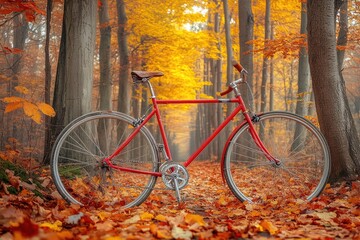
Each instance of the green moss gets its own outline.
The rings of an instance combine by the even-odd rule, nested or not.
[[[6,173],[6,169],[13,171],[15,176],[19,177],[21,181],[30,184],[34,183],[36,185],[36,189],[32,191],[34,192],[34,194],[38,196],[43,197],[44,194],[40,193],[47,190],[42,186],[40,180],[39,182],[38,177],[37,175],[33,173],[29,173],[24,169],[22,167],[5,160],[1,159],[0,160],[0,181],[5,183],[6,184],[10,184],[9,179]],[[17,189],[12,186],[11,186],[7,189],[9,193],[14,194],[18,194],[19,192]],[[32,182],[28,180],[32,178]]]

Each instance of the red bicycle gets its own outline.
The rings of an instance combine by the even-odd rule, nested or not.
[[[239,91],[238,85],[245,82],[246,70],[236,61],[233,66],[241,73],[240,79],[233,81],[221,95],[225,95],[234,92],[236,97],[228,99],[168,100],[157,100],[154,90],[150,82],[151,78],[163,76],[162,72],[132,71],[132,77],[135,84],[147,84],[150,91],[152,104],[142,117],[136,118],[116,111],[99,111],[80,116],[65,127],[58,137],[52,150],[51,168],[52,176],[58,191],[64,199],[73,203],[85,205],[97,203],[106,204],[119,204],[126,208],[138,205],[144,202],[154,188],[157,178],[161,177],[166,188],[174,190],[178,201],[181,200],[180,190],[186,186],[189,180],[187,168],[192,162],[229,122],[242,112],[243,121],[235,127],[225,143],[221,161],[221,174],[233,193],[240,201],[259,202],[278,198],[311,200],[319,195],[325,186],[330,172],[330,155],[326,141],[318,129],[309,120],[291,113],[278,111],[254,114],[247,110]],[[236,104],[236,108],[213,132],[184,163],[173,160],[165,132],[158,106],[162,104],[219,104],[221,103]],[[156,118],[162,141],[158,144],[146,126],[152,117]]]

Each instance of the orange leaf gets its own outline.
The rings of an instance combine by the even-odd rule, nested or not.
[[[29,91],[26,87],[22,86],[17,86],[16,85],[15,90],[20,93],[27,94],[29,93]]]
[[[36,104],[38,105],[37,106],[42,113],[48,116],[51,116],[52,117],[56,115],[55,111],[52,106],[51,106],[48,104],[41,102]]]
[[[6,97],[1,100],[6,103],[21,102],[25,101],[24,99],[20,97],[16,97],[12,96],[13,97]]]
[[[276,234],[278,232],[278,228],[275,226],[270,222],[266,220],[264,220],[259,224],[272,235]]]
[[[37,106],[32,103],[26,101],[25,100],[23,104],[24,113],[37,123],[40,124],[41,122],[41,116]]]
[[[15,102],[7,104],[7,105],[5,109],[5,113],[11,112],[23,107],[23,103],[21,102]]]

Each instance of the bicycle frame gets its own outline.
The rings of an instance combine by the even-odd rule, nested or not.
[[[172,158],[170,149],[161,118],[160,111],[157,105],[170,104],[209,104],[232,103],[238,103],[237,107],[230,114],[213,132],[200,146],[183,164],[186,167],[192,163],[195,159],[228,124],[240,112],[242,112],[245,119],[241,125],[248,123],[251,135],[257,145],[264,153],[267,159],[276,163],[279,161],[272,156],[261,141],[254,127],[251,119],[247,111],[242,97],[239,95],[234,98],[228,99],[208,99],[186,100],[157,100],[153,93],[151,99],[152,99],[153,109],[134,130],[120,146],[115,151],[112,155],[104,159],[104,162],[110,167],[118,170],[151,175],[161,177],[163,173],[159,172],[143,171],[130,168],[126,168],[115,165],[111,163],[111,159],[120,153],[133,139],[155,114],[166,154],[170,161]],[[148,81],[152,94],[153,91],[150,83]]]

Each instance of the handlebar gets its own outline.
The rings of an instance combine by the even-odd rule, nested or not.
[[[241,78],[231,83],[230,84],[226,90],[220,93],[221,96],[225,95],[231,92],[235,88],[236,88],[238,83],[244,82],[245,81]],[[232,64],[239,72],[240,73],[244,74],[244,79],[248,73],[242,65],[235,60],[232,60]]]

